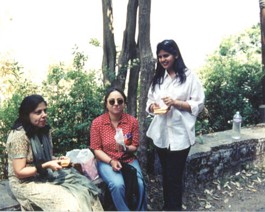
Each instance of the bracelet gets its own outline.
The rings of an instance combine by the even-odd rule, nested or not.
[[[37,168],[37,173],[38,173],[43,176],[47,175],[48,171],[48,170],[43,168],[42,166],[42,162],[38,162],[35,164],[36,170]]]
[[[112,166],[111,163],[113,160],[114,159],[110,159],[109,163],[107,163],[111,166]]]

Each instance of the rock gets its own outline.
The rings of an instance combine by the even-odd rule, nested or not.
[[[8,180],[4,180],[0,181],[0,211],[15,211],[20,210],[20,206],[18,202],[14,196],[11,190],[10,189],[9,185]]]

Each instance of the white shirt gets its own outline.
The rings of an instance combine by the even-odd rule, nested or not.
[[[162,107],[164,106],[161,98],[167,96],[177,100],[186,101],[190,105],[191,109],[191,113],[187,111],[181,110],[177,108],[172,106],[166,114],[162,115],[155,115],[150,125],[147,132],[147,136],[151,138],[156,146],[160,148],[169,148],[174,151],[186,149],[195,143],[195,124],[198,114],[203,110],[205,97],[203,88],[198,78],[194,73],[189,70],[185,72],[186,76],[186,81],[180,85],[179,77],[172,78],[168,75],[167,71],[165,72],[164,81],[160,86],[156,84],[154,92],[152,92],[151,87],[149,88],[147,105],[146,106],[146,111],[151,114],[149,108],[152,103],[158,103]]]

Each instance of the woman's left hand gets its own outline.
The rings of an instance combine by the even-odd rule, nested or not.
[[[175,100],[174,100],[170,97],[163,97],[162,99],[165,104],[169,107],[174,105],[175,104]]]

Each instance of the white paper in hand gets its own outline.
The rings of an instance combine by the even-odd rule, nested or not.
[[[116,133],[114,137],[116,142],[117,143],[123,146],[124,151],[126,151],[126,147],[124,141],[124,137],[123,132],[121,128],[117,128],[116,131]]]

